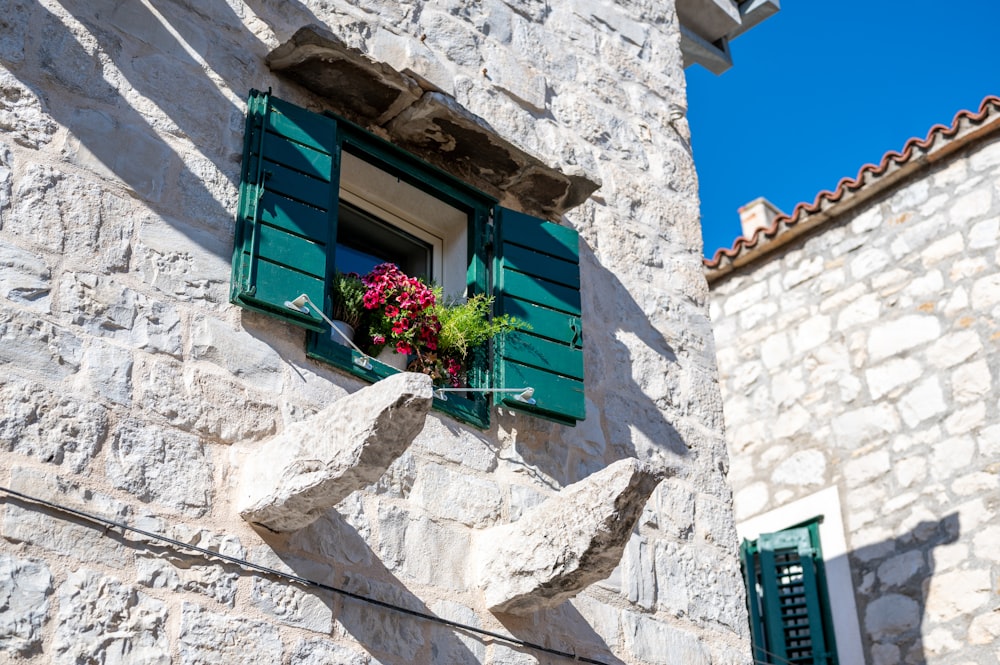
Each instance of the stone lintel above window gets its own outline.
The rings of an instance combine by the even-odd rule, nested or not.
[[[560,170],[525,152],[500,136],[484,120],[465,109],[453,98],[408,74],[397,71],[385,63],[376,62],[330,33],[315,26],[303,28],[267,56],[268,67],[329,101],[332,110],[370,129],[378,129],[387,139],[487,193],[506,205],[552,219],[583,203],[601,184],[577,167]]]

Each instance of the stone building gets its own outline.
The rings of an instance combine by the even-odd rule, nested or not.
[[[0,0],[0,660],[30,663],[537,663],[748,663],[749,637],[738,561],[697,213],[696,182],[685,119],[684,62],[728,63],[727,39],[778,7],[775,1],[626,2],[139,0]],[[370,252],[418,249],[431,277],[455,295],[493,294],[496,311],[530,319],[532,330],[506,334],[474,358],[466,391],[438,392],[424,374],[397,371],[330,339],[328,286],[349,246],[344,228],[364,229]]]
[[[1000,403],[1000,98],[988,97],[975,112],[960,112],[949,126],[935,125],[924,140],[911,139],[900,153],[893,152],[786,216],[759,200],[741,210],[745,235],[706,262],[726,419],[737,528],[742,538],[761,544],[761,534],[788,534],[821,517],[813,549],[827,579],[821,605],[841,663],[900,663],[983,664],[1000,662]]]

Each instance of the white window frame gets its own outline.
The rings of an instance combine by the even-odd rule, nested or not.
[[[380,169],[347,151],[342,152],[340,195],[343,200],[354,205],[388,223],[431,245],[432,281],[442,287],[447,298],[464,298],[467,289],[468,253],[468,214]]]

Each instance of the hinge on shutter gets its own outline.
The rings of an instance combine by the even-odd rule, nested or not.
[[[484,245],[484,249],[487,261],[492,261],[493,257],[495,231],[494,222],[494,213],[492,209],[490,209],[486,223],[486,234],[485,232],[486,239]]]

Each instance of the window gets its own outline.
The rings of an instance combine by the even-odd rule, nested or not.
[[[836,665],[837,660],[825,571],[819,542],[818,519],[806,524],[772,533],[762,533],[755,541],[744,540],[741,546],[741,559],[747,588],[754,662],[763,663],[806,665]]]
[[[494,199],[339,117],[312,113],[265,93],[250,91],[234,249],[231,301],[310,330],[307,354],[374,382],[396,371],[377,362],[369,369],[357,365],[358,352],[330,341],[327,325],[316,312],[297,312],[284,304],[302,294],[329,310],[327,283],[336,270],[352,271],[389,258],[409,272],[432,278],[454,297],[483,293],[494,295],[494,315],[509,314],[527,321],[532,328],[500,336],[489,353],[481,351],[469,376],[470,388],[493,390],[533,388],[535,404],[520,403],[511,393],[467,392],[434,402],[437,407],[478,426],[488,426],[490,404],[498,403],[571,425],[584,418],[582,337],[578,237],[572,229],[498,206]]]

